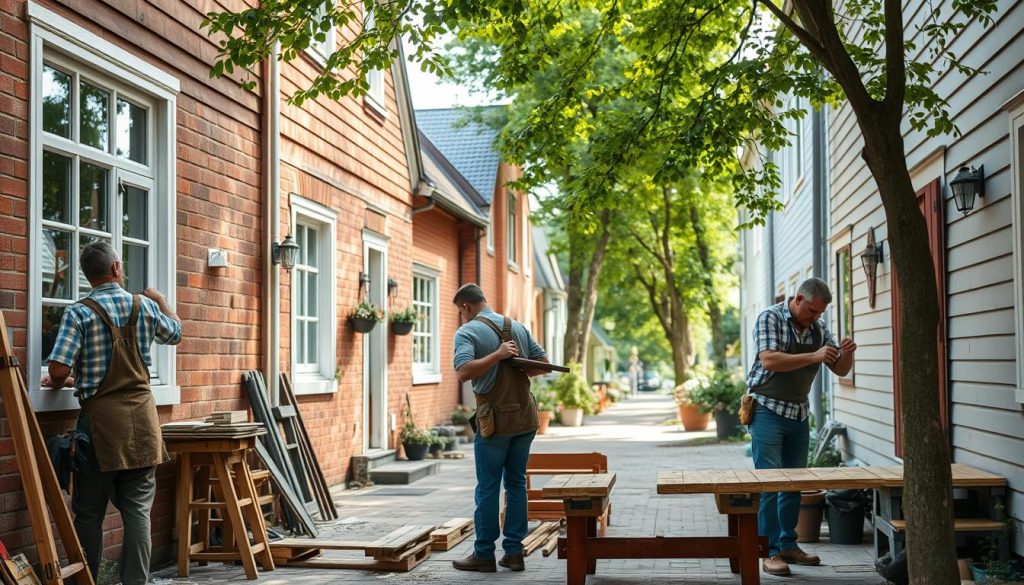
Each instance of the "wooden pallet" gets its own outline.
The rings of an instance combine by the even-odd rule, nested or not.
[[[435,551],[448,551],[471,535],[474,529],[473,519],[469,518],[456,518],[447,522],[436,530],[430,534],[433,540],[431,549]]]
[[[434,530],[434,526],[407,526],[398,529],[372,542],[367,542],[319,539],[285,539],[271,543],[271,551],[280,566],[293,567],[369,570],[397,572],[408,572],[429,558],[433,541],[431,534]],[[362,551],[367,559],[322,556],[323,551]]]
[[[462,459],[465,457],[465,453],[461,451],[443,451],[441,454],[441,458],[446,459]]]

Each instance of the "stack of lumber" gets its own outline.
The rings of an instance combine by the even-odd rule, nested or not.
[[[341,540],[292,538],[270,543],[275,562],[279,567],[296,567],[334,569],[347,569],[408,572],[430,557],[433,540],[434,526],[405,526],[373,541],[347,541]],[[361,551],[366,558],[323,555],[324,551]]]
[[[556,548],[560,529],[561,521],[546,521],[539,524],[531,531],[523,541],[524,552],[524,556],[528,556],[538,549],[542,549],[543,556],[547,557]]]
[[[259,436],[266,432],[263,423],[248,423],[243,416],[242,422],[227,422],[205,420],[177,421],[161,425],[161,431],[164,438],[170,440],[235,439]]]

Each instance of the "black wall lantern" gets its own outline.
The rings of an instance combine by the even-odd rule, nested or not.
[[[984,164],[977,168],[964,166],[960,168],[958,174],[950,181],[950,185],[957,210],[961,212],[966,216],[973,210],[976,197],[984,197]]]
[[[875,296],[877,272],[877,266],[883,262],[883,253],[882,242],[876,242],[875,237],[874,227],[870,227],[867,233],[867,244],[861,255],[862,266],[865,273],[868,290],[868,300],[870,309],[875,307]]]
[[[288,271],[294,268],[300,247],[289,234],[281,243],[273,243],[272,248],[272,264],[279,264]]]
[[[396,296],[399,288],[398,282],[393,278],[389,276],[387,283],[388,297],[392,297],[392,298]]]

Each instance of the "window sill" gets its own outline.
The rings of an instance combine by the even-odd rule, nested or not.
[[[79,410],[80,406],[78,400],[75,396],[73,388],[64,388],[59,390],[41,389],[29,391],[29,399],[33,410],[37,412],[51,412]],[[156,385],[151,388],[157,407],[180,404],[181,399],[180,387],[168,385]]]
[[[378,123],[383,124],[387,121],[388,115],[386,107],[373,98],[367,95],[363,100],[363,107],[364,111],[370,114]]]
[[[295,379],[293,386],[293,390],[296,395],[329,394],[337,391],[337,381],[332,378],[329,379],[313,375],[301,375]]]
[[[510,271],[518,274],[520,272],[519,267],[515,262],[509,262],[508,261],[507,266]]]
[[[412,384],[416,385],[437,384],[441,382],[442,378],[440,373],[418,373],[414,372]]]

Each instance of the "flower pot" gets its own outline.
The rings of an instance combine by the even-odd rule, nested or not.
[[[538,427],[537,434],[546,434],[549,425],[554,413],[550,411],[540,411],[538,414]]]
[[[575,408],[563,407],[561,415],[561,418],[563,426],[576,427],[583,425],[583,409],[579,408]]]
[[[350,321],[356,332],[365,334],[373,330],[377,324],[378,321],[373,319],[367,319],[355,317],[350,317]]]
[[[710,420],[710,413],[702,413],[695,404],[679,404],[678,409],[679,419],[686,432],[701,431],[706,429]]]
[[[979,584],[984,584],[987,580],[987,570],[981,565],[977,563],[970,564],[971,577],[973,581]]]
[[[796,530],[798,536],[797,541],[801,543],[818,542],[824,511],[825,490],[810,490],[801,492],[800,510]]]
[[[740,430],[741,426],[738,414],[723,410],[715,412],[716,430],[718,440],[725,440],[737,434]]]
[[[392,333],[398,336],[402,336],[407,335],[412,332],[415,324],[414,322],[391,322],[391,329]]]
[[[403,442],[403,446],[406,456],[409,461],[417,461],[422,460],[426,457],[430,445],[428,444],[413,443]]]

